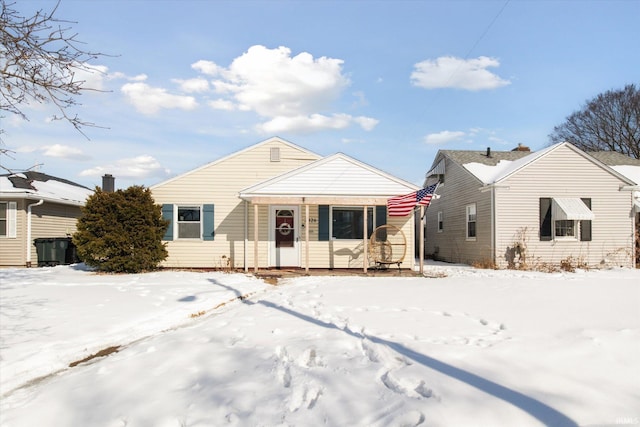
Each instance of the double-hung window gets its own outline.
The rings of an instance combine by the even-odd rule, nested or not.
[[[337,206],[332,208],[332,224],[331,235],[332,239],[363,239],[364,215],[364,207],[347,207]],[[375,223],[375,210],[371,207],[367,207],[367,237],[372,235]]]
[[[443,232],[444,228],[443,223],[443,213],[442,211],[438,211],[437,214],[437,231],[439,232]]]
[[[201,235],[201,206],[177,206],[177,221],[178,233],[177,237],[180,239],[186,238],[184,239],[192,238],[199,239]]]
[[[201,239],[207,241],[214,240],[215,236],[214,209],[214,204],[186,204],[182,205],[166,204],[162,204],[162,217],[169,223],[162,240],[171,241],[175,239]]]
[[[0,236],[5,237],[9,234],[7,232],[8,230],[8,203],[4,202],[0,202]]]
[[[0,202],[0,237],[5,238],[16,238],[16,202]]]
[[[476,203],[472,204],[466,205],[466,240],[476,240]]]

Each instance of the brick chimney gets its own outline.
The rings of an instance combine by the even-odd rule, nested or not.
[[[527,146],[525,146],[520,143],[517,144],[519,145],[515,148],[511,150],[513,151],[528,152],[530,152],[531,151],[529,147]]]
[[[102,190],[105,192],[114,192],[115,190],[115,178],[110,174],[105,174],[102,178]]]

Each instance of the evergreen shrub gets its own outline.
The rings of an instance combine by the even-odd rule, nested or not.
[[[126,189],[113,192],[105,192],[98,188],[88,199],[77,222],[77,231],[73,236],[73,242],[76,246],[77,254],[84,263],[95,268],[99,271],[118,273],[136,273],[157,269],[160,262],[169,256],[162,238],[170,222],[163,219],[160,205],[156,205],[149,189],[139,186],[133,186]]]

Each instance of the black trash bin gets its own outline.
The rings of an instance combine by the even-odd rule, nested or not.
[[[66,265],[78,262],[75,245],[73,245],[71,237],[63,237],[59,238],[38,238],[33,241],[36,248],[39,267],[45,266]]]

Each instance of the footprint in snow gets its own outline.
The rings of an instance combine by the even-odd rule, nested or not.
[[[315,384],[311,383],[309,384],[305,384],[295,389],[292,394],[289,406],[289,411],[294,412],[302,408],[311,409],[313,408],[322,394],[323,388]]]
[[[396,393],[405,395],[409,397],[418,399],[425,398],[429,398],[433,397],[433,391],[425,385],[425,381],[420,380],[416,385],[412,378],[396,378],[390,371],[386,371],[380,378],[381,381],[386,388]]]

